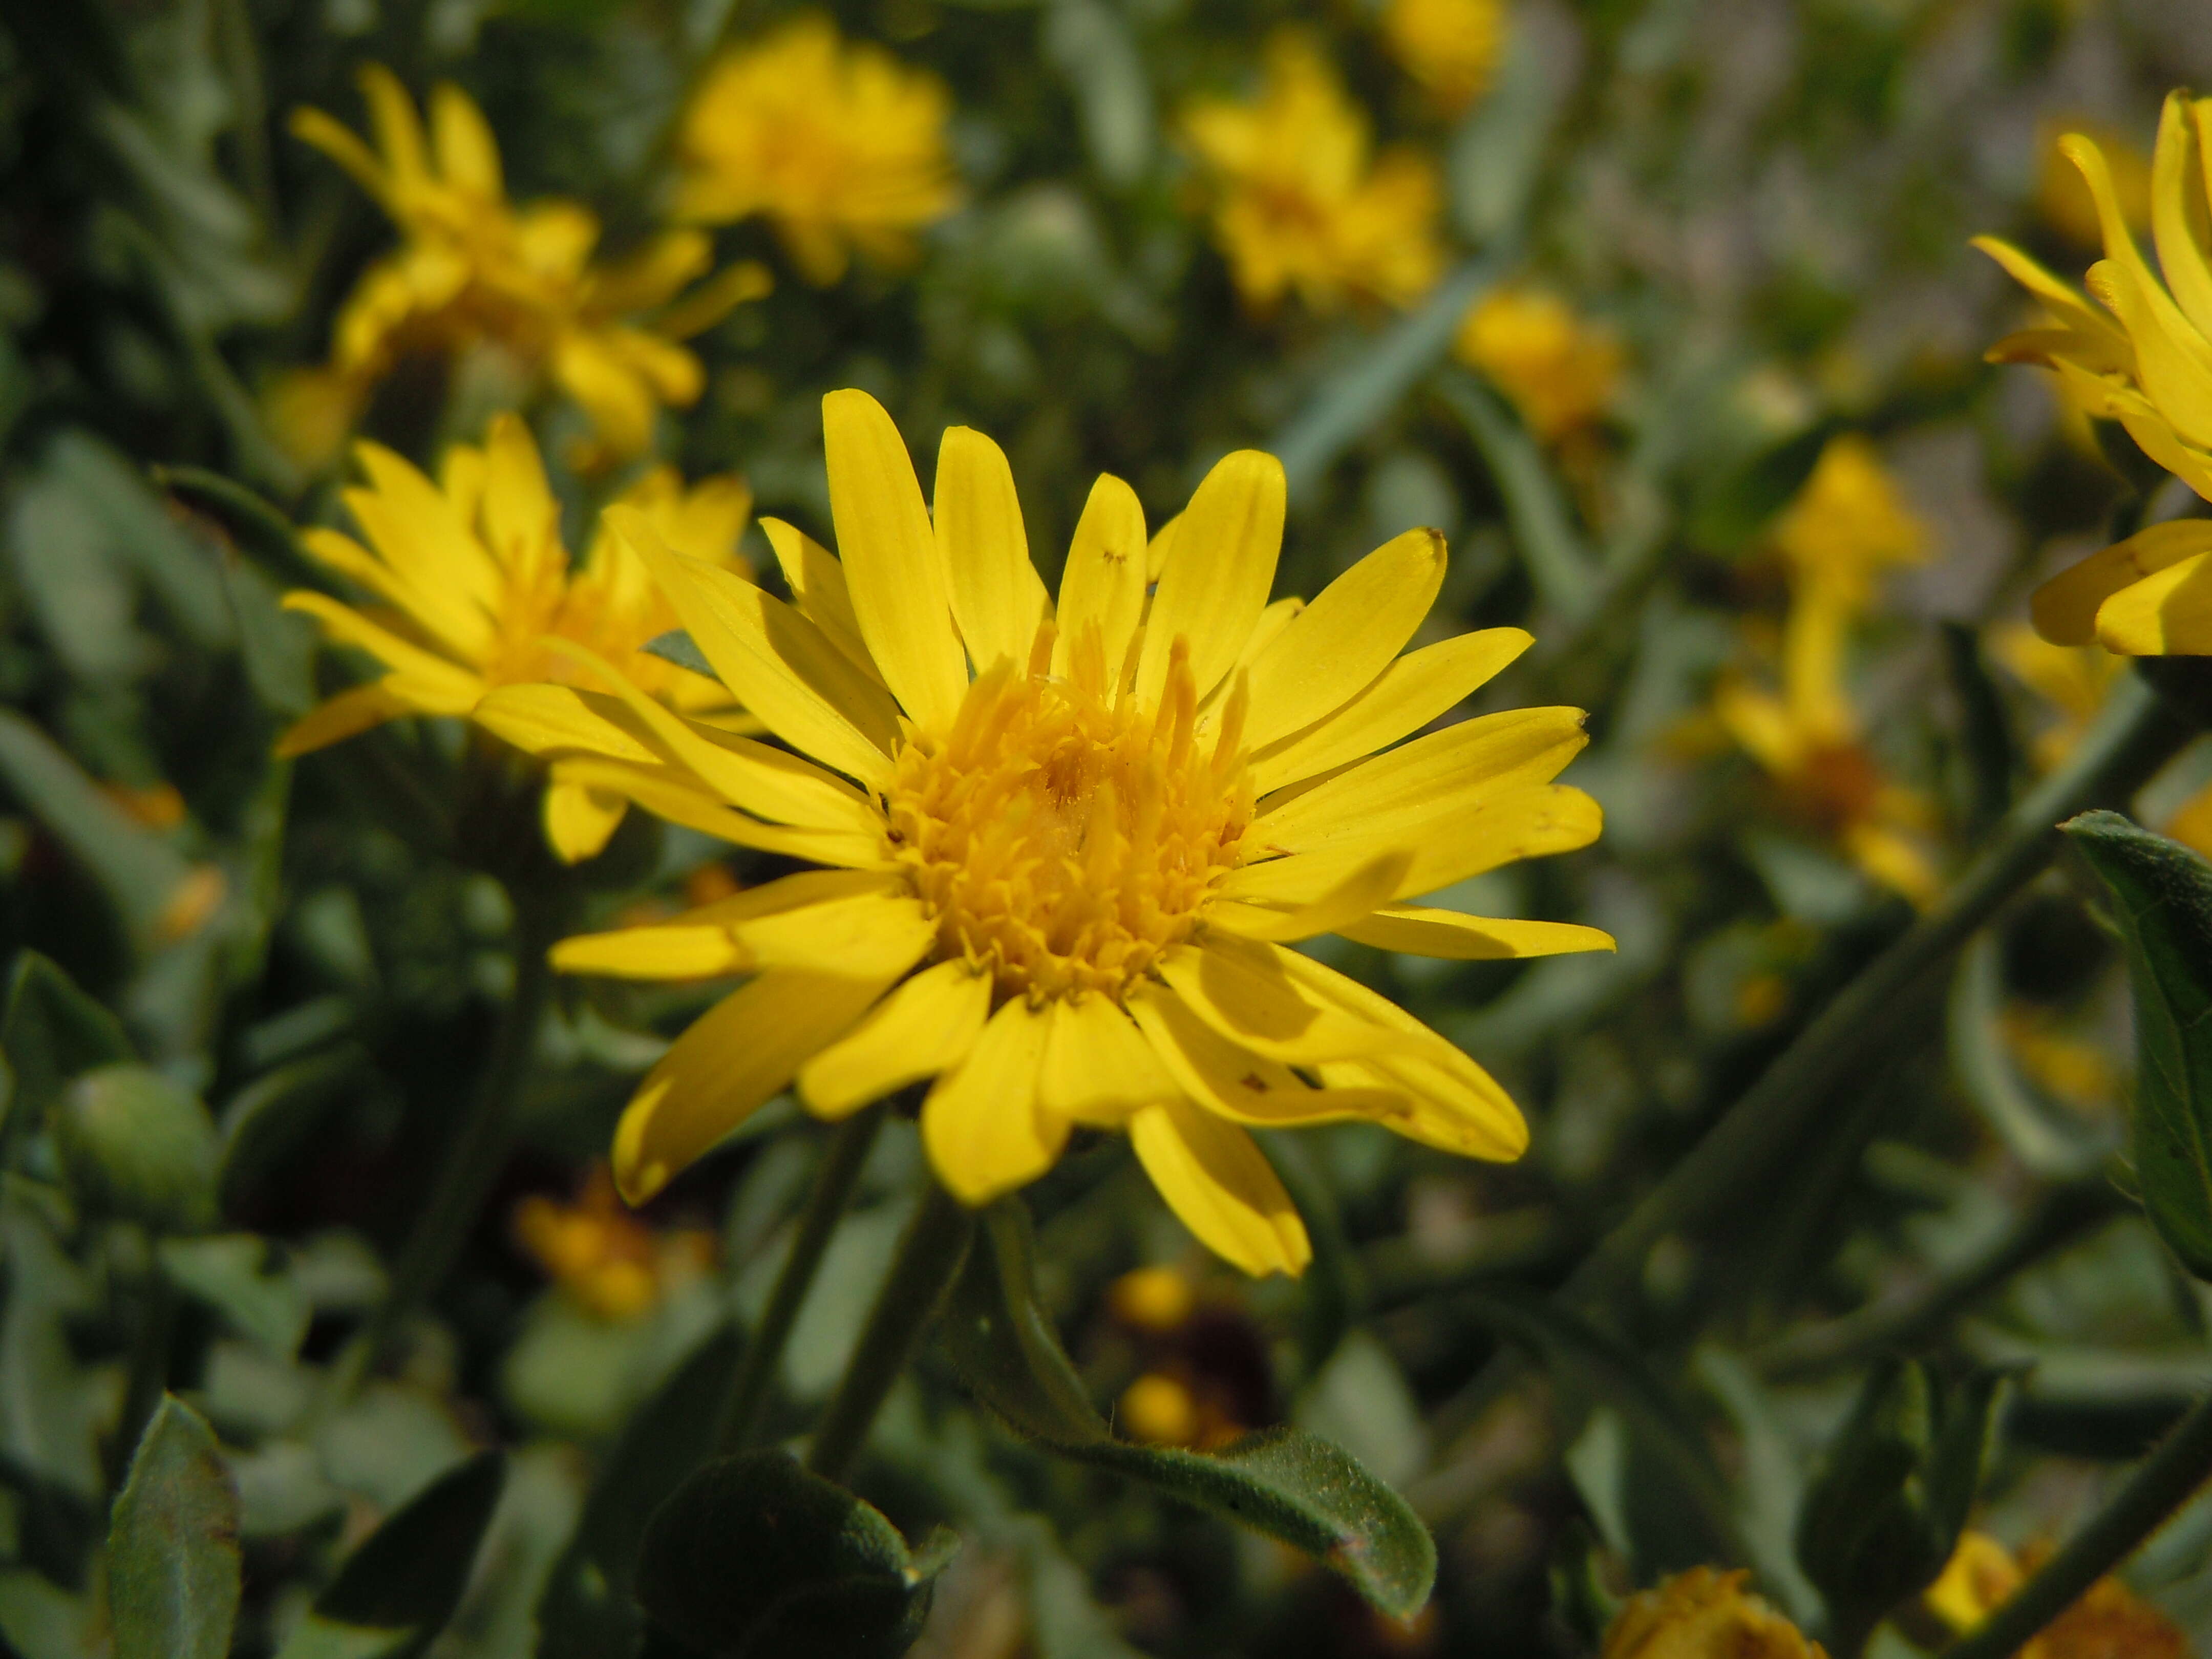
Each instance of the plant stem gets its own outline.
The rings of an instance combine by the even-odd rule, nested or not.
[[[967,1255],[975,1229],[975,1216],[933,1179],[909,1224],[848,1367],[815,1434],[806,1467],[827,1480],[843,1480],[848,1474],[885,1398],[908,1364]]]
[[[166,1391],[176,1306],[175,1295],[159,1263],[155,1239],[142,1235],[137,1241],[143,1258],[131,1275],[135,1310],[124,1403],[108,1456],[111,1490],[119,1491],[127,1476],[138,1442]]]
[[[521,1090],[554,980],[548,953],[565,908],[546,895],[517,893],[514,947],[515,983],[496,1024],[475,1094],[397,1259],[385,1297],[332,1366],[318,1408],[322,1416],[344,1404],[439,1287],[477,1223],[480,1211],[509,1154]]]
[[[2198,1403],[2149,1455],[2102,1510],[2009,1600],[1979,1626],[1944,1650],[1940,1659],[2008,1659],[2069,1607],[2098,1580],[2118,1565],[2212,1474],[2212,1398]]]
[[[2060,842],[2057,823],[2094,805],[2126,799],[2197,733],[2197,726],[2135,679],[2129,680],[2066,763],[2019,801],[1990,836],[1987,851],[1910,930],[1866,968],[1800,1035],[1698,1144],[1591,1253],[1564,1287],[1565,1299],[1583,1305],[1603,1301],[1634,1279],[1654,1243],[1745,1197],[1763,1174],[1822,1123],[1821,1111],[1844,1073],[1907,993],[2053,860]]]
[[[888,1103],[878,1103],[837,1126],[817,1170],[806,1205],[760,1322],[732,1375],[717,1414],[714,1443],[719,1455],[732,1455],[744,1450],[754,1439],[769,1397],[777,1364],[833,1235],[848,1206],[864,1164],[888,1111]]]

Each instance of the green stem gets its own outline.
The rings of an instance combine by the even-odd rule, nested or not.
[[[561,927],[562,907],[544,896],[518,894],[514,949],[515,977],[512,992],[499,1018],[473,1099],[451,1143],[394,1266],[386,1297],[333,1365],[319,1402],[322,1415],[344,1404],[438,1289],[476,1224],[482,1207],[508,1157],[524,1081],[554,980],[549,950]]]
[[[2212,1398],[2195,1406],[2170,1435],[2154,1449],[2101,1511],[2008,1601],[1979,1626],[1943,1651],[1941,1659],[2007,1659],[2066,1610],[2096,1582],[2118,1565],[2212,1474]]]
[[[153,1237],[142,1236],[138,1241],[143,1260],[131,1273],[135,1316],[123,1407],[108,1456],[111,1489],[119,1490],[127,1475],[138,1442],[166,1391],[175,1313],[175,1295],[160,1266]]]
[[[975,1216],[933,1179],[899,1243],[896,1255],[842,1378],[814,1437],[806,1467],[826,1480],[842,1480],[848,1474],[886,1396],[908,1366],[965,1259],[975,1230]]]
[[[2063,766],[2021,800],[1990,835],[1988,850],[1909,931],[1866,968],[1796,1038],[1705,1137],[1592,1252],[1564,1287],[1566,1300],[1584,1304],[1605,1300],[1635,1279],[1654,1243],[1740,1200],[1764,1173],[1823,1125],[1824,1109],[1836,1085],[1909,991],[1981,927],[2003,902],[2051,863],[2060,843],[2057,823],[2094,805],[2124,801],[2197,734],[2197,726],[2131,678]]]
[[[720,1455],[732,1455],[746,1449],[757,1436],[782,1352],[836,1230],[848,1207],[867,1157],[887,1113],[887,1103],[878,1103],[838,1125],[817,1171],[805,1209],[762,1318],[732,1375],[717,1414],[714,1443]]]

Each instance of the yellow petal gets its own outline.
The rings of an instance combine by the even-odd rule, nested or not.
[[[278,740],[274,750],[276,759],[289,759],[324,748],[397,718],[416,712],[414,706],[393,694],[384,681],[379,680],[343,691],[313,709],[289,727]]]
[[[398,77],[381,64],[368,64],[358,70],[356,80],[369,110],[372,125],[386,164],[396,181],[404,184],[422,182],[428,175],[421,125],[412,100]]]
[[[562,862],[574,865],[601,852],[626,813],[628,805],[622,798],[563,780],[556,766],[545,793],[543,809],[547,840]]]
[[[836,1120],[908,1085],[937,1075],[962,1061],[972,1048],[990,1010],[991,981],[960,959],[941,963],[905,980],[848,1036],[819,1053],[799,1070],[797,1085],[806,1108],[817,1117]]]
[[[763,969],[790,968],[873,977],[905,971],[927,952],[936,936],[936,923],[918,900],[903,891],[861,891],[817,903],[728,923],[730,934]]]
[[[338,532],[313,526],[301,532],[300,544],[317,561],[393,605],[428,634],[457,662],[481,662],[492,648],[496,633],[488,614],[451,586],[430,582],[427,587],[416,570],[395,566]]]
[[[880,832],[838,831],[769,824],[732,809],[690,775],[676,768],[587,757],[562,760],[562,775],[569,781],[617,795],[667,821],[730,842],[812,863],[858,869],[878,868],[885,864],[885,850]]]
[[[1576,924],[1479,917],[1443,909],[1393,903],[1339,931],[1346,937],[1383,950],[1452,960],[1486,960],[1528,957],[1581,951],[1616,950],[1616,941],[1602,930]]]
[[[1061,1000],[1050,1005],[1050,1025],[1039,1078],[1039,1100],[1043,1109],[1074,1122],[1104,1127],[1119,1127],[1135,1108],[1178,1096],[1178,1086],[1161,1066],[1146,1039],[1124,1011],[1109,997],[1089,994],[1079,1001]]]
[[[753,966],[751,957],[726,927],[680,921],[571,937],[556,944],[550,956],[554,967],[563,973],[649,981],[688,981],[744,972]]]
[[[430,100],[431,137],[440,171],[446,180],[490,202],[502,200],[504,194],[500,157],[493,135],[479,108],[465,93],[448,82],[434,87]]]
[[[2191,179],[2193,122],[2188,94],[2179,91],[2169,93],[2164,105],[2155,146],[2151,193],[2153,233],[2161,270],[2182,311],[2201,332],[2212,334],[2212,276],[2201,241],[2207,209],[2202,179]]]
[[[556,552],[559,547],[559,507],[546,477],[539,454],[527,427],[513,413],[501,413],[492,421],[484,450],[483,519],[491,552],[512,571],[529,568],[520,561]]]
[[[1992,258],[2009,275],[2063,319],[2070,328],[2096,337],[2120,336],[2108,318],[2100,315],[2080,294],[2032,258],[1996,238],[1984,236],[1972,239],[1970,244]]]
[[[932,1167],[946,1188],[967,1205],[979,1206],[1029,1182],[1049,1169],[1066,1140],[1068,1121],[1040,1110],[1037,1097],[1038,1076],[1048,1026],[1043,1016],[1018,998],[1004,1004],[991,1018],[959,1066],[940,1076],[924,1102],[921,1128]]]
[[[1522,629],[1499,628],[1456,636],[1401,657],[1334,714],[1256,753],[1253,762],[1255,788],[1262,794],[1372,754],[1439,718],[1508,665],[1533,643],[1533,636]]]
[[[1167,952],[1156,969],[1183,1006],[1230,1043],[1291,1066],[1406,1049],[1403,1034],[1323,1008],[1303,995],[1286,976],[1267,946],[1220,938]]]
[[[1120,478],[1103,474],[1095,482],[1073,536],[1060,586],[1053,672],[1062,678],[1069,677],[1076,639],[1095,628],[1099,637],[1101,659],[1114,690],[1142,614],[1146,587],[1146,528],[1142,507],[1133,489]]]
[[[539,684],[500,687],[489,693],[475,709],[476,722],[526,754],[543,757],[568,753],[586,753],[649,765],[665,764],[665,756],[651,743],[649,731],[635,720],[618,699],[565,685]]]
[[[1274,1172],[1248,1133],[1177,1099],[1143,1107],[1129,1121],[1132,1147],[1164,1200],[1200,1243],[1255,1278],[1279,1272],[1298,1277],[1311,1260],[1311,1247],[1301,1219]]]
[[[872,980],[795,971],[761,975],[719,1003],[689,1028],[648,1073],[617,1125],[611,1159],[617,1184],[627,1201],[641,1205],[788,1085],[801,1063],[851,1028],[896,975]]]
[[[842,568],[828,550],[782,520],[765,517],[759,521],[799,609],[868,678],[880,684],[880,676],[859,631]]]
[[[1135,690],[1141,698],[1156,704],[1162,696],[1175,639],[1188,638],[1197,693],[1202,699],[1232,666],[1267,603],[1280,550],[1287,489],[1282,467],[1274,457],[1255,451],[1240,451],[1225,457],[1211,471],[1176,524],[1170,556],[1158,580],[1139,656]]]
[[[824,440],[833,520],[858,625],[884,681],[917,725],[929,732],[948,728],[967,690],[964,653],[954,626],[934,534],[907,450],[887,412],[863,391],[846,390],[828,393],[823,401]]]
[[[2085,647],[2095,641],[2100,611],[2108,599],[2148,576],[2212,550],[2212,520],[2182,519],[2155,525],[2092,555],[2039,586],[2031,599],[2031,617],[2037,633],[2053,644]]]
[[[451,593],[476,605],[487,623],[502,609],[505,576],[452,499],[404,458],[378,444],[364,440],[355,444],[353,454],[368,479],[368,488],[342,491],[342,499],[383,558],[405,572],[421,593]]]
[[[1370,915],[1395,897],[1413,863],[1412,853],[1393,848],[1364,861],[1316,900],[1285,911],[1230,902],[1216,902],[1206,912],[1206,925],[1248,939],[1288,943],[1328,933],[1349,933],[1351,925]]]
[[[2107,649],[2124,655],[2212,655],[2212,552],[2202,552],[2151,574],[2106,599],[2096,612],[2096,640]]]
[[[484,693],[485,687],[479,677],[402,638],[335,599],[304,589],[287,592],[282,602],[283,608],[313,617],[331,641],[360,648],[407,677],[409,683],[431,699],[430,704],[418,703],[413,712],[445,714],[466,714]]]
[[[1288,1068],[1218,1032],[1169,987],[1146,981],[1128,998],[1128,1008],[1162,1065],[1184,1096],[1212,1113],[1234,1121],[1264,1127],[1305,1127],[1344,1121],[1387,1121],[1410,1111],[1410,1103],[1398,1092],[1376,1088],[1329,1089],[1311,1087]]]
[[[1253,662],[1246,744],[1255,750],[1303,729],[1334,712],[1370,685],[1395,659],[1425,618],[1440,587],[1445,568],[1443,538],[1432,529],[1408,532],[1370,553],[1328,586]]]
[[[305,106],[294,109],[288,124],[293,136],[320,150],[341,166],[390,214],[393,210],[388,179],[382,163],[357,136],[320,109]]]
[[[887,756],[896,740],[896,714],[881,689],[867,682],[811,622],[731,571],[674,555],[635,510],[614,506],[606,510],[605,521],[644,560],[698,647],[739,701],[791,745],[874,787],[887,779]]]
[[[1015,483],[1004,453],[989,438],[969,427],[950,427],[942,434],[934,489],[933,518],[936,543],[947,580],[951,605],[971,662],[979,675],[1004,659],[1024,666],[1047,605],[1044,590],[1030,557]]]

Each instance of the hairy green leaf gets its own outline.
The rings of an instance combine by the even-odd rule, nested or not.
[[[117,1659],[223,1659],[241,1595],[238,1498],[210,1428],[194,1411],[172,1397],[165,1397],[145,1427],[113,1512],[108,1540],[108,1595]]]

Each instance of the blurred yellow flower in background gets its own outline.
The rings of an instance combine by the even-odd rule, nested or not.
[[[1825,1650],[1760,1598],[1746,1591],[1748,1573],[1740,1571],[1723,1574],[1700,1565],[1629,1599],[1607,1631],[1599,1659],[1826,1659]]]
[[[887,265],[903,263],[914,254],[915,233],[957,207],[961,192],[946,141],[951,96],[935,76],[904,66],[878,46],[844,43],[829,19],[810,15],[795,20],[755,45],[729,49],[709,67],[684,119],[678,143],[684,169],[677,204],[679,216],[703,223],[724,223],[765,214],[806,279],[824,286],[842,279],[854,248]]]
[[[1497,72],[1505,44],[1506,20],[1503,0],[1388,0],[1382,16],[1383,34],[1396,60],[1447,114],[1461,114],[1489,88]]]
[[[1212,199],[1214,234],[1240,295],[1256,310],[1272,307],[1293,289],[1311,308],[1324,312],[1352,299],[1404,306],[1423,295],[1437,279],[1444,258],[1436,234],[1442,195],[1433,164],[1413,152],[1395,149],[1372,158],[1370,122],[1310,37],[1285,30],[1267,42],[1261,91],[1255,100],[1204,99],[1187,106],[1181,122],[1184,139],[1202,166]]]
[[[2166,1615],[2136,1595],[2119,1579],[2108,1574],[2021,1650],[2017,1659],[2185,1659],[2191,1650],[2186,1634]],[[1972,1530],[1964,1533],[1941,1577],[1922,1596],[1922,1606],[1954,1634],[1965,1634],[2011,1598],[2038,1564],[2029,1552],[2018,1558],[1995,1537]]]
[[[2039,774],[2051,770],[2071,752],[2092,725],[2125,668],[2125,659],[2094,645],[2076,647],[2053,645],[2027,625],[2013,622],[1994,627],[1988,636],[1990,651],[2008,671],[2050,704],[2055,714],[2032,738],[2031,758]]]
[[[428,137],[408,92],[386,68],[370,64],[360,75],[378,145],[375,150],[321,110],[295,111],[292,131],[338,163],[376,200],[402,234],[403,246],[363,274],[338,316],[328,366],[294,373],[271,387],[269,410],[276,434],[302,461],[319,465],[334,458],[376,386],[404,356],[422,354],[453,358],[479,348],[501,351],[530,375],[545,374],[591,417],[597,442],[578,459],[591,465],[630,458],[648,448],[657,410],[694,403],[703,385],[698,360],[678,342],[712,325],[735,305],[768,291],[768,275],[757,264],[736,265],[678,301],[677,295],[712,266],[711,244],[696,229],[663,233],[618,265],[593,265],[599,222],[582,204],[557,198],[516,209],[507,199],[498,147],[479,109],[458,87],[441,83],[431,94]]]
[[[383,602],[359,608],[311,590],[287,593],[285,607],[314,617],[329,641],[366,651],[389,672],[323,702],[283,734],[277,753],[296,757],[405,714],[469,716],[493,686],[576,678],[576,663],[545,644],[548,635],[586,647],[617,665],[630,684],[674,707],[732,723],[734,706],[720,684],[639,649],[679,623],[629,543],[601,528],[581,564],[572,566],[561,534],[558,508],[527,428],[514,416],[496,418],[483,447],[452,447],[435,484],[403,459],[370,442],[356,447],[368,485],[344,490],[343,499],[369,545],[326,527],[302,532],[302,547],[321,563]],[[687,489],[671,468],[648,471],[620,501],[669,544],[720,570],[745,570],[737,546],[750,514],[750,495],[740,479],[722,475]],[[556,766],[544,805],[549,840],[571,862],[599,852],[623,815],[624,798],[590,786]]]
[[[1401,657],[1440,590],[1444,549],[1434,532],[1413,531],[1371,553],[1309,605],[1269,603],[1286,501],[1280,464],[1250,451],[1224,459],[1156,540],[1130,488],[1102,477],[1075,531],[1055,609],[1032,564],[1007,459],[980,433],[949,428],[938,456],[933,520],[890,416],[862,392],[826,398],[823,424],[838,557],[777,520],[763,521],[797,601],[787,606],[732,573],[671,550],[641,514],[611,512],[718,673],[789,750],[749,743],[673,714],[608,671],[603,693],[547,684],[495,690],[477,714],[494,730],[678,823],[817,866],[661,924],[564,941],[556,966],[649,980],[753,975],[684,1034],[646,1079],[618,1126],[612,1163],[624,1195],[641,1202],[788,1085],[826,1119],[927,1080],[921,1136],[939,1181],[976,1206],[1043,1175],[1078,1125],[1126,1131],[1160,1194],[1204,1243],[1249,1273],[1301,1272],[1311,1254],[1303,1224],[1248,1128],[1365,1119],[1462,1156],[1518,1158],[1528,1131],[1510,1097],[1462,1051],[1389,1001],[1285,944],[1331,931],[1388,950],[1474,960],[1611,948],[1607,935],[1578,925],[1486,920],[1401,902],[1512,860],[1587,846],[1600,830],[1596,803],[1551,781],[1586,741],[1577,709],[1510,709],[1412,738],[1527,648],[1528,635],[1509,628],[1453,637]]]
[[[593,1164],[575,1204],[562,1204],[542,1194],[532,1194],[519,1202],[512,1217],[515,1239],[558,1285],[590,1312],[603,1319],[619,1322],[635,1319],[652,1310],[670,1290],[709,1269],[715,1257],[714,1235],[698,1228],[659,1231],[641,1223],[624,1207],[603,1162]]]
[[[1455,341],[1455,355],[1494,383],[1512,401],[1532,432],[1544,442],[1555,443],[1601,420],[1610,410],[1622,378],[1626,353],[1612,331],[1584,321],[1557,295],[1530,288],[1504,287],[1492,290],[1469,309]]]

